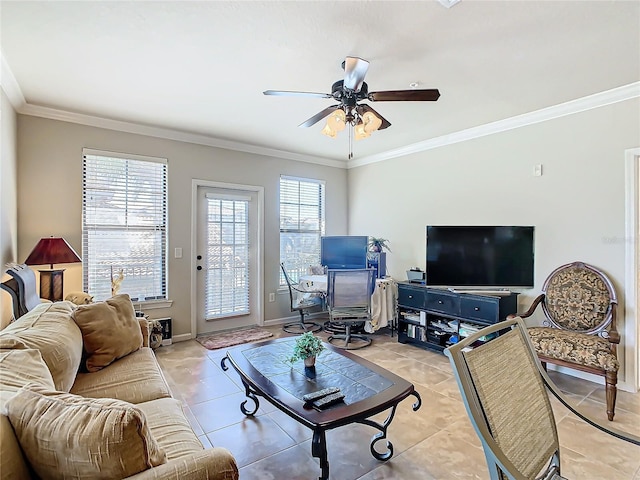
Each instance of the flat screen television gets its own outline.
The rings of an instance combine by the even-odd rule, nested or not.
[[[471,288],[532,288],[534,284],[534,226],[426,226],[426,285],[433,286]]]
[[[367,267],[367,260],[368,236],[323,236],[321,239],[321,264],[330,269],[361,269]]]

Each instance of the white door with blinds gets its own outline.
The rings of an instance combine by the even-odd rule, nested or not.
[[[197,296],[197,334],[201,334],[245,326],[260,324],[260,310],[258,288],[258,256],[259,248],[258,193],[253,191],[219,188],[200,186],[197,193],[198,213],[196,260]]]

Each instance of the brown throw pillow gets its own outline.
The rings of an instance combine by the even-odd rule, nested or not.
[[[86,367],[88,372],[95,372],[107,366],[117,359],[125,356],[141,348],[143,341],[140,325],[135,316],[135,310],[128,294],[119,294],[105,301],[92,304],[79,306],[74,312],[73,317],[82,333],[84,348],[87,354]]]
[[[93,399],[51,390],[32,383],[22,389],[6,403],[7,414],[23,451],[37,475],[42,479],[109,479],[124,478],[166,462],[166,454],[159,446],[149,430],[146,419],[142,411],[134,405],[116,399]]]

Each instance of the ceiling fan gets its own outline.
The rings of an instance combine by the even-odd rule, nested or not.
[[[364,79],[369,67],[369,62],[361,58],[348,56],[342,64],[345,73],[344,79],[336,81],[332,86],[330,94],[324,93],[270,90],[263,91],[264,95],[284,95],[303,96],[333,99],[339,103],[326,108],[299,125],[301,127],[310,127],[327,116],[327,123],[322,131],[326,135],[333,137],[348,125],[352,126],[356,140],[368,137],[373,131],[387,128],[392,124],[366,103],[359,103],[363,101],[437,101],[440,95],[438,89],[418,89],[369,92],[367,84]],[[352,137],[349,129],[350,148],[349,159],[353,157],[351,145]]]

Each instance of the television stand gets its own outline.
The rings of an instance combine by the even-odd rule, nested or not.
[[[449,288],[448,290],[454,293],[461,293],[481,295],[497,295],[506,296],[511,295],[511,291],[504,289],[489,290],[475,289],[459,289]]]
[[[398,282],[398,342],[407,343],[441,352],[448,346],[486,326],[505,320],[508,315],[518,311],[517,304],[518,293],[505,290],[484,290],[480,293],[460,293],[447,289],[430,287],[404,282]]]

